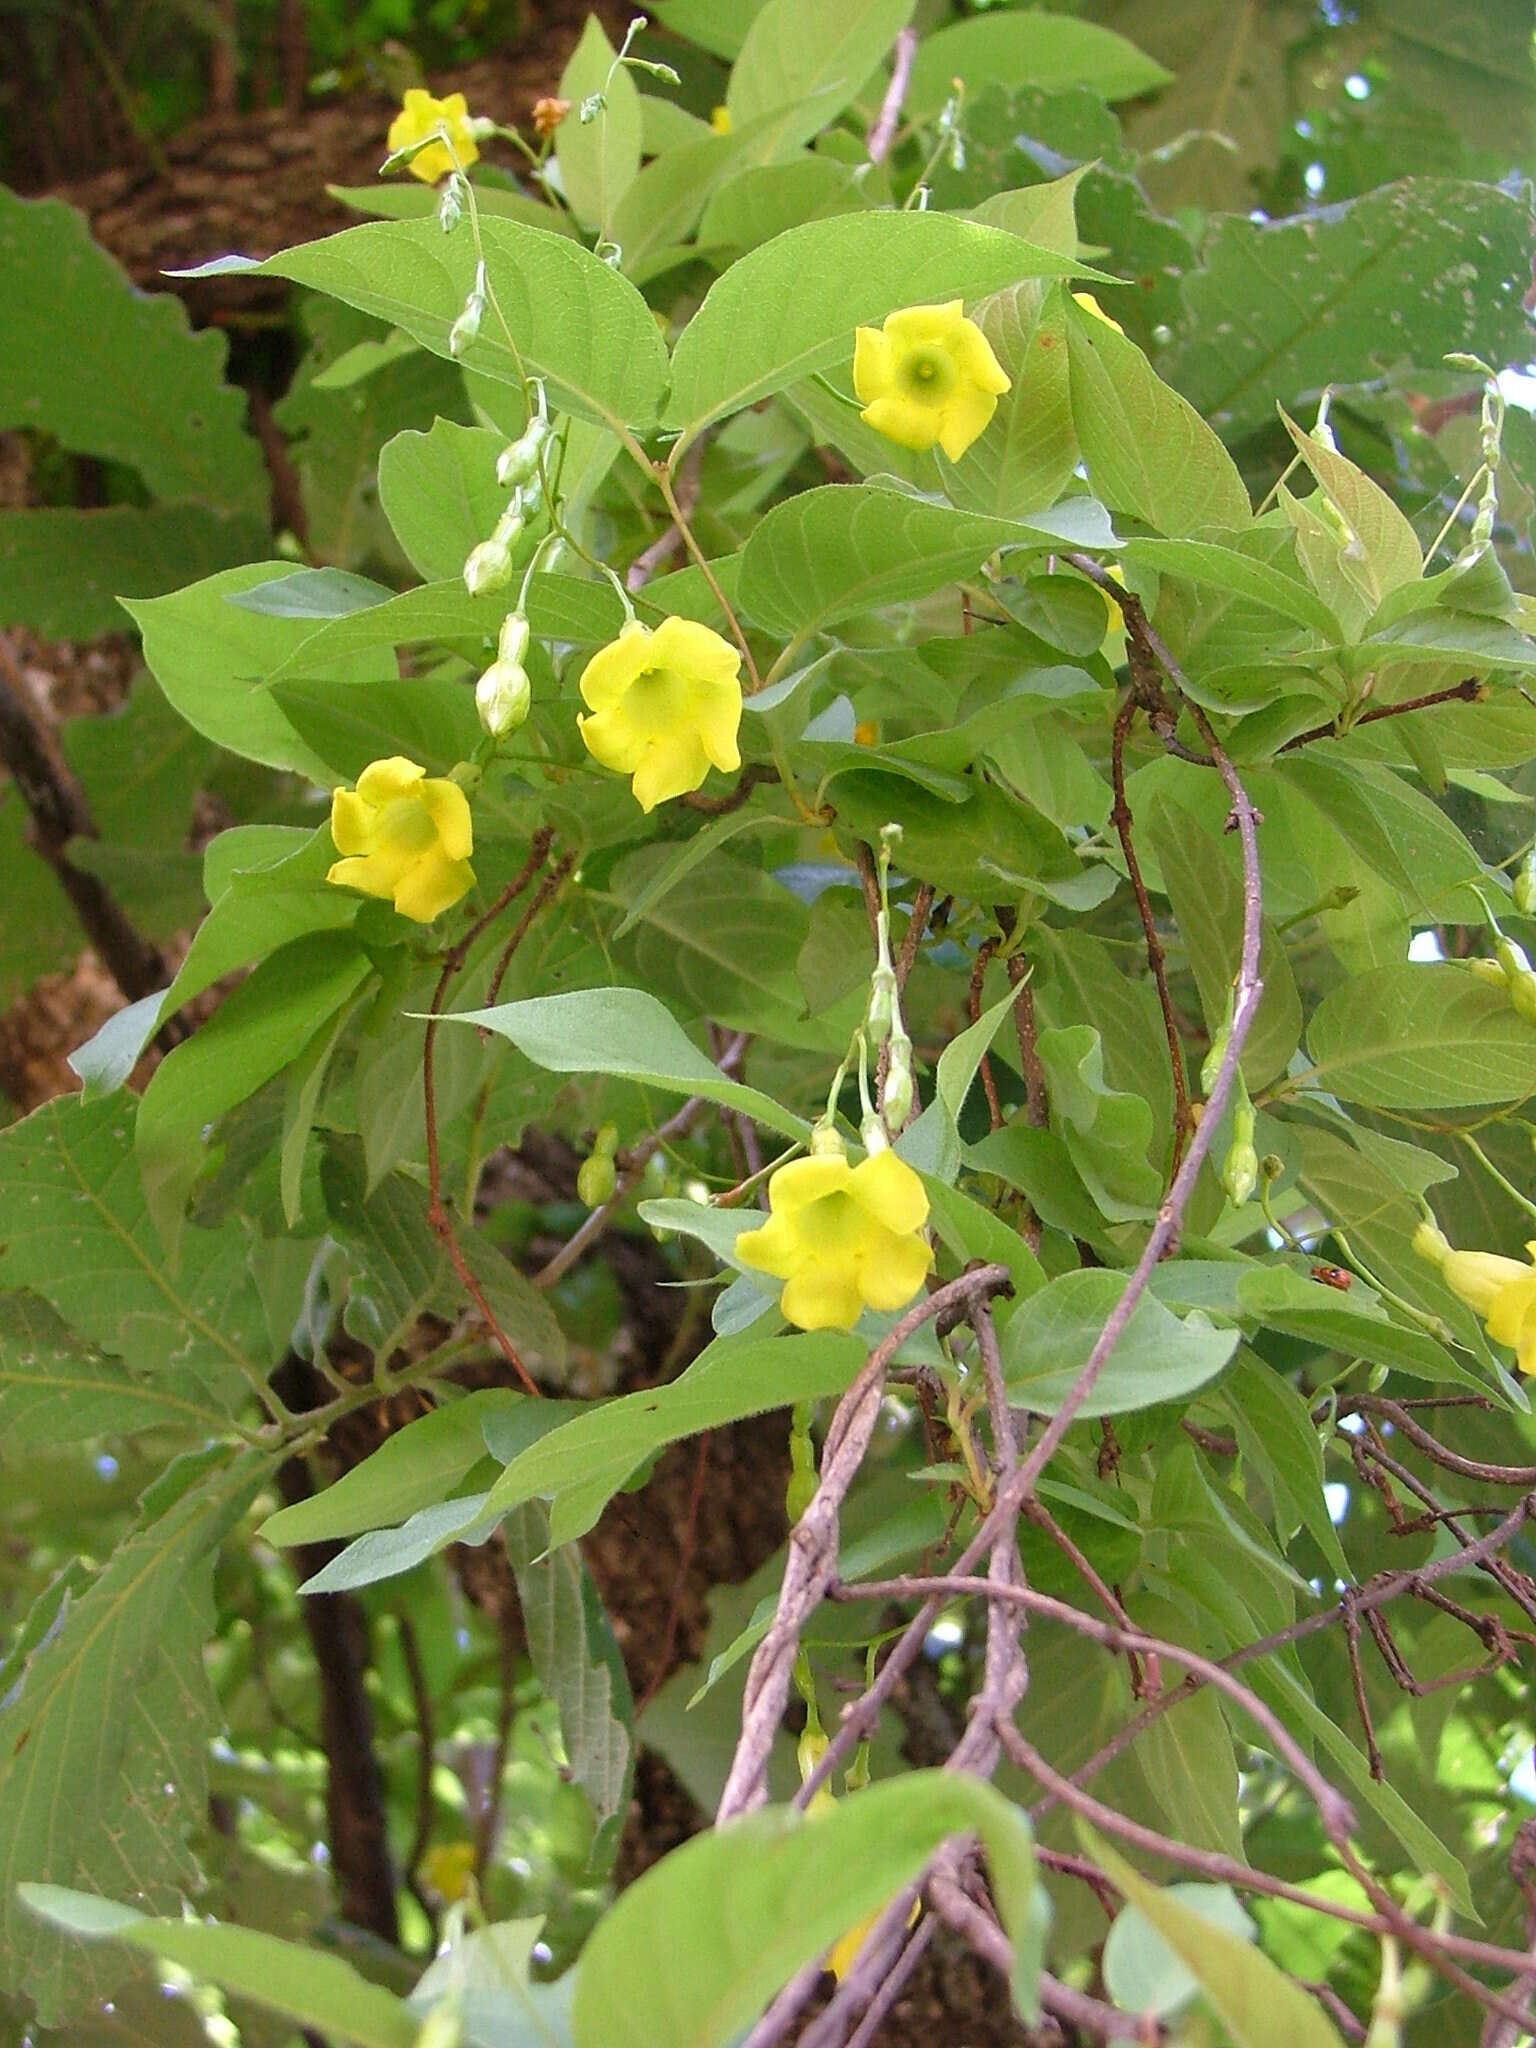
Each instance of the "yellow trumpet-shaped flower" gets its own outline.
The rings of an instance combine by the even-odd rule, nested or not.
[[[341,858],[329,868],[326,881],[393,901],[396,911],[418,922],[429,922],[464,896],[476,880],[469,859],[473,845],[472,819],[464,791],[452,780],[427,777],[422,766],[399,756],[371,763],[360,775],[355,790],[337,789],[332,798],[331,837]]]
[[[737,738],[742,711],[739,653],[730,643],[701,623],[670,616],[653,631],[635,620],[623,627],[618,639],[591,657],[580,678],[579,690],[592,715],[578,715],[578,726],[588,751],[602,765],[632,777],[632,792],[644,811],[699,787],[711,767],[733,772],[741,766]]]
[[[387,142],[390,153],[406,148],[432,134],[439,126],[446,130],[452,144],[452,151],[441,140],[417,152],[406,167],[412,175],[431,185],[456,167],[466,169],[480,157],[463,93],[453,93],[440,100],[419,87],[404,92],[402,107],[389,128]]]
[[[476,1851],[473,1843],[461,1841],[433,1846],[422,1859],[421,1870],[427,1881],[445,1903],[453,1904],[466,1896],[475,1870]]]
[[[1455,1250],[1435,1226],[1425,1222],[1414,1235],[1413,1248],[1417,1255],[1437,1266],[1444,1282],[1459,1299],[1483,1320],[1487,1333],[1497,1341],[1514,1349],[1521,1372],[1536,1373],[1536,1238],[1527,1242],[1528,1264],[1494,1253]]]
[[[857,328],[852,379],[866,423],[901,446],[920,451],[939,445],[950,461],[958,461],[990,424],[1000,395],[1012,387],[979,325],[965,316],[961,300],[940,305],[912,307],[890,314],[881,328]]]
[[[780,1167],[769,1180],[770,1218],[761,1226],[736,1238],[736,1255],[745,1265],[785,1281],[780,1306],[787,1321],[802,1329],[853,1328],[863,1310],[892,1311],[905,1307],[916,1295],[934,1260],[922,1233],[929,1205],[920,1177],[893,1152],[883,1149],[851,1168],[842,1153],[812,1155]]]

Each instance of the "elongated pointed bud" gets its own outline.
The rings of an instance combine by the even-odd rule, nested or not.
[[[537,472],[541,452],[552,432],[548,418],[536,415],[519,437],[504,448],[498,458],[496,472],[498,483],[508,488],[529,482]]]
[[[582,1163],[577,1175],[577,1193],[580,1200],[590,1209],[595,1209],[611,1198],[615,1191],[617,1180],[615,1161],[610,1154],[593,1151]]]
[[[519,728],[527,718],[531,702],[531,686],[529,677],[519,662],[498,659],[485,670],[477,682],[475,695],[477,712],[483,729],[492,739],[500,739]]]
[[[526,655],[531,639],[531,629],[528,619],[520,611],[512,611],[503,621],[499,631],[497,652],[498,660],[513,663],[521,663]]]
[[[467,593],[474,597],[493,593],[505,587],[511,580],[513,566],[508,543],[494,538],[478,544],[466,559],[462,574]]]
[[[1524,859],[1513,885],[1513,897],[1516,908],[1524,916],[1536,915],[1536,849]]]

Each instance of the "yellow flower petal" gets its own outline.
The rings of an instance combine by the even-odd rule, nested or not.
[[[971,323],[965,322],[962,300],[957,299],[938,305],[926,305],[899,310],[888,316],[884,324],[884,332],[898,354],[917,346],[929,344],[952,345],[960,328]]]
[[[709,761],[696,735],[685,732],[666,738],[652,738],[632,778],[632,794],[647,814],[659,803],[673,799],[699,786],[708,774]]]
[[[1529,1266],[1518,1269],[1518,1275],[1500,1288],[1486,1311],[1486,1328],[1496,1341],[1512,1346],[1518,1345],[1524,1322],[1532,1307],[1536,1307],[1536,1271]]]
[[[868,403],[878,398],[890,385],[894,378],[891,344],[880,329],[859,326],[856,330],[853,369],[854,389],[860,400]]]
[[[472,852],[473,836],[471,812],[465,793],[458,785],[445,778],[430,778],[420,784],[420,799],[436,830],[444,854],[452,861],[465,861]]]
[[[864,1210],[886,1228],[899,1233],[917,1232],[925,1225],[930,1204],[920,1176],[892,1150],[886,1149],[869,1156],[852,1170],[849,1189]]]
[[[742,708],[738,651],[713,630],[697,622],[669,616],[653,632],[636,621],[626,625],[615,642],[591,657],[578,686],[593,716],[578,716],[578,729],[589,752],[601,765],[632,776],[632,792],[644,811],[699,787],[713,766],[730,771],[741,765],[737,740]]]
[[[623,627],[617,639],[591,657],[580,676],[578,687],[582,698],[592,711],[601,712],[619,703],[639,673],[648,665],[651,634],[639,621],[632,621]]]
[[[770,1208],[775,1215],[790,1214],[832,1193],[847,1191],[854,1173],[845,1156],[834,1153],[803,1158],[790,1162],[776,1171],[769,1181]]]
[[[790,1278],[799,1260],[798,1236],[789,1219],[783,1215],[769,1217],[761,1226],[739,1234],[735,1242],[735,1255],[744,1265],[783,1280]]]
[[[394,896],[395,908],[403,915],[419,922],[429,922],[461,899],[474,885],[474,871],[468,862],[449,860],[440,855],[427,855],[417,861],[398,885]]]
[[[475,881],[468,858],[474,838],[468,801],[461,787],[446,778],[426,778],[423,768],[403,757],[390,757],[371,764],[360,774],[355,791],[337,790],[332,798],[332,839],[343,858],[328,869],[327,882],[391,900],[402,915],[427,923],[464,895]]]
[[[1516,1260],[1485,1252],[1450,1251],[1441,1264],[1441,1274],[1447,1286],[1477,1315],[1488,1316],[1503,1290],[1527,1277],[1532,1269]]]
[[[377,809],[364,802],[356,792],[338,788],[333,792],[331,814],[331,835],[338,852],[347,855],[367,855],[373,848]]]
[[[406,758],[397,756],[379,760],[371,764],[359,775],[356,794],[363,803],[376,808],[407,794],[425,777],[425,769]]]
[[[388,134],[388,149],[393,152],[418,142],[440,127],[446,130],[452,149],[440,141],[419,151],[407,167],[412,175],[431,184],[453,169],[456,155],[459,167],[466,169],[479,159],[479,149],[471,129],[466,100],[460,92],[439,100],[422,88],[410,88],[404,93],[401,110],[392,122]]]
[[[860,417],[878,432],[899,445],[920,453],[931,448],[938,439],[940,422],[937,410],[905,398],[892,396],[877,398],[863,409]]]
[[[856,1261],[856,1283],[866,1306],[877,1312],[892,1312],[906,1307],[916,1296],[933,1264],[933,1253],[920,1237],[882,1231],[881,1241],[871,1244]]]
[[[787,1281],[782,1292],[780,1306],[785,1319],[800,1329],[811,1331],[823,1328],[853,1329],[865,1305],[851,1274],[832,1263],[813,1260],[799,1268]]]
[[[945,455],[951,462],[958,462],[985,431],[997,410],[997,399],[992,393],[976,385],[963,385],[944,407],[938,439]]]

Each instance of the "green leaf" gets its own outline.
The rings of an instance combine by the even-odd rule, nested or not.
[[[526,1409],[532,1398],[511,1388],[484,1388],[435,1407],[386,1438],[376,1451],[348,1470],[322,1492],[278,1510],[260,1526],[262,1539],[278,1546],[298,1546],[346,1538],[364,1531],[388,1526],[449,1497],[488,1454],[482,1429],[487,1415]]]
[[[938,213],[892,213],[838,216],[789,231],[733,264],[710,290],[676,346],[666,423],[694,436],[710,421],[852,357],[855,325],[879,320],[902,306],[960,296],[972,300],[1028,277],[1099,276],[1085,267],[999,230]]]
[[[1032,1841],[1024,1815],[987,1784],[959,1773],[916,1771],[868,1788],[811,1818],[782,1807],[760,1810],[682,1845],[626,1890],[593,1934],[580,1962],[573,2013],[576,2048],[720,2048],[740,2035],[784,1982],[916,1877],[947,1836],[976,1833],[986,1848],[993,1899],[1015,1950],[1014,2004],[1025,2018],[1035,2016],[1039,1941]],[[655,1967],[680,1925],[690,1929],[690,1968],[685,1971]]]
[[[67,449],[131,465],[153,495],[265,519],[268,486],[260,449],[244,429],[245,393],[223,379],[228,344],[213,327],[193,332],[183,303],[170,293],[147,294],[136,288],[112,258],[91,241],[85,217],[58,200],[26,201],[0,186],[0,264],[7,286],[0,322],[0,425],[50,433]]]
[[[174,1048],[157,1070],[139,1105],[134,1145],[150,1210],[169,1247],[177,1241],[182,1209],[204,1158],[203,1131],[288,1065],[295,1055],[358,990],[373,971],[369,957],[351,941],[326,932],[293,941],[263,963],[191,1038]]]
[[[286,654],[314,632],[312,621],[275,618],[243,610],[225,598],[269,582],[288,565],[254,563],[200,581],[165,597],[134,601],[126,606],[143,636],[144,658],[173,706],[196,731],[244,758],[287,769],[324,784],[328,779],[324,763],[309,749],[259,681],[277,667]],[[331,680],[347,680],[365,673],[354,665],[333,667],[327,673]]]
[[[0,1430],[10,1451],[81,1441],[103,1435],[127,1435],[150,1428],[169,1428],[201,1434],[222,1429],[228,1420],[219,1408],[133,1370],[123,1362],[83,1342],[41,1298],[27,1292],[0,1294]]]
[[[1126,1289],[1127,1275],[1103,1269],[1084,1269],[1059,1276],[1016,1309],[1003,1339],[1004,1367],[1012,1399],[1039,1413],[1054,1414],[1074,1385],[1104,1325]],[[1186,1396],[1215,1377],[1229,1361],[1239,1340],[1237,1331],[1215,1329],[1201,1316],[1176,1317],[1151,1295],[1139,1300],[1080,1413],[1084,1418],[1135,1411]]]
[[[1215,541],[1143,538],[1129,540],[1122,553],[1132,567],[1144,565],[1159,573],[1176,576],[1271,609],[1292,622],[1311,629],[1330,645],[1340,645],[1345,637],[1340,622],[1305,582],[1229,545]]]
[[[599,1404],[512,1458],[490,1492],[486,1510],[500,1514],[536,1497],[551,1500],[551,1542],[572,1542],[594,1526],[609,1499],[641,1463],[668,1444],[744,1417],[843,1392],[864,1361],[865,1345],[852,1334],[824,1331],[769,1339],[715,1339],[680,1378],[662,1386]],[[494,1456],[497,1450],[497,1425],[493,1419],[486,1436]]]
[[[641,107],[633,76],[626,65],[615,64],[615,51],[599,19],[591,14],[561,76],[557,96],[571,103],[571,111],[555,132],[555,152],[563,192],[579,222],[606,238],[611,237],[615,208],[639,171],[641,151]],[[585,125],[579,116],[584,100],[601,93],[605,103]]]
[[[252,2001],[301,2027],[319,2029],[356,2048],[413,2048],[419,2029],[418,2017],[389,1991],[365,1978],[342,1957],[250,1927],[186,1918],[153,1919],[106,1899],[46,1884],[23,1884],[19,1895],[29,1911],[70,1936],[121,1942],[179,1967],[192,1977]]]
[[[1327,995],[1312,1016],[1306,1043],[1313,1065],[1303,1082],[1368,1107],[1401,1109],[1462,1108],[1522,1100],[1536,1090],[1536,1026],[1515,1014],[1505,994],[1456,964],[1378,966],[1352,977]]]
[[[750,616],[772,631],[802,639],[839,619],[889,604],[916,600],[974,573],[993,552],[1007,548],[1112,547],[1115,539],[1101,505],[1080,497],[1022,522],[961,511],[871,485],[833,485],[804,491],[771,509],[749,536],[742,558],[741,601]]]
[[[561,235],[503,219],[483,219],[481,233],[490,280],[527,373],[546,379],[552,405],[617,429],[653,425],[666,382],[667,355],[658,327],[636,288],[581,245]],[[406,331],[436,355],[449,358],[448,335],[473,286],[475,257],[470,237],[444,235],[434,219],[366,224],[287,251],[245,269],[308,285]],[[493,312],[464,356],[465,365],[505,383],[522,383],[517,361]],[[186,273],[207,275],[225,264]]]
[[[484,427],[464,427],[438,418],[427,433],[408,430],[394,436],[381,451],[378,466],[379,499],[396,537],[415,570],[428,582],[459,577],[470,550],[487,537],[506,505],[507,493],[496,481],[496,460],[504,444],[500,435]]]
[[[409,2001],[411,2010],[421,2018],[444,2001],[457,2001],[463,2017],[465,2048],[571,2048],[570,2007],[575,1981],[572,1970],[553,1982],[531,1977],[535,1949],[546,1921],[541,1917],[496,1922],[463,1934],[450,1945],[445,1944],[422,1975]]]
[[[622,938],[724,843],[744,832],[782,825],[784,821],[774,816],[746,812],[719,818],[676,846],[669,847],[664,858],[656,863],[638,893],[631,897],[623,918],[612,934],[615,941]]]
[[[1246,528],[1252,517],[1247,491],[1230,456],[1198,410],[1161,379],[1141,350],[1107,323],[1069,301],[1064,307],[1072,389],[1072,413],[1090,485],[1111,509],[1138,518],[1159,533],[1179,538],[1204,527]]]
[[[457,574],[395,595],[386,602],[326,622],[289,647],[280,660],[267,671],[269,685],[297,678],[323,677],[340,662],[403,646],[462,643],[476,648],[493,638],[511,605],[504,591],[472,597]]]
[[[1062,293],[1028,282],[994,294],[977,309],[975,316],[1012,385],[1001,397],[991,423],[957,465],[938,458],[955,504],[966,510],[1025,520],[1038,508],[1056,503],[1076,469],[1080,453],[1073,419]]]
[[[449,1013],[443,1021],[480,1025],[510,1040],[535,1064],[555,1072],[606,1073],[630,1078],[674,1093],[703,1098],[749,1114],[769,1128],[795,1139],[807,1137],[809,1126],[760,1091],[727,1078],[688,1038],[674,1018],[654,997],[638,989],[600,988],[529,999],[475,1012]]]
[[[200,505],[179,503],[90,509],[32,507],[22,511],[0,511],[0,625],[23,625],[51,638],[90,639],[125,630],[121,597],[151,598],[244,561],[265,544],[264,528],[250,517],[223,517]]]
[[[1158,1717],[1137,1740],[1136,1760],[1173,1836],[1194,1847],[1212,1850],[1241,1862],[1246,1861],[1238,1800],[1239,1774],[1230,1733],[1217,1695],[1208,1690],[1180,1703],[1178,1711]]]
[[[362,770],[373,761],[399,752],[422,765],[433,775],[443,776],[469,757],[482,736],[471,689],[463,678],[431,675],[341,687],[324,681],[300,678],[275,684],[269,694],[306,745],[327,763],[327,780],[354,784]]]
[[[795,118],[773,137],[775,154],[785,152],[832,121],[866,84],[913,11],[914,0],[848,0],[831,10],[819,0],[767,0],[751,22],[732,70],[725,102],[734,126],[783,110],[794,110]]]
[[[1424,570],[1423,556],[1413,527],[1396,503],[1354,464],[1320,438],[1301,429],[1281,410],[1282,421],[1305,465],[1344,520],[1363,559],[1352,572],[1363,577],[1362,591],[1375,606],[1403,586],[1418,583]]]
[[[1112,2001],[1123,2010],[1167,2019],[1197,1996],[1200,1986],[1162,1936],[1134,1905],[1127,1904],[1114,1920],[1104,1946],[1102,1964],[1105,1987]],[[1254,1941],[1256,1929],[1230,1886],[1183,1882],[1163,1887],[1160,1895],[1242,1941]]]
[[[1228,866],[1207,859],[1209,842],[1200,823],[1181,806],[1159,799],[1147,809],[1146,830],[1162,872],[1162,881],[1189,956],[1208,1033],[1213,1035],[1223,1027],[1240,963],[1242,932],[1241,883]],[[1301,1038],[1302,1010],[1288,956],[1267,921],[1263,927],[1260,966],[1264,989],[1257,1014],[1243,1048],[1242,1071],[1249,1090],[1258,1090],[1285,1070]]]
[[[0,1287],[30,1289],[49,1303],[83,1337],[119,1359],[131,1376],[197,1408],[235,1409],[276,1360],[248,1265],[248,1243],[239,1226],[186,1230],[176,1270],[169,1270],[146,1206],[133,1157],[133,1102],[120,1094],[87,1104],[68,1097],[55,1100],[0,1134],[0,1194],[8,1221],[0,1265]]]
[[[913,65],[905,110],[909,118],[925,119],[937,113],[953,90],[952,81],[960,77],[971,96],[997,81],[1056,92],[1083,85],[1107,102],[1136,98],[1170,83],[1172,74],[1120,35],[1090,22],[1033,8],[1025,12],[993,12],[950,25],[924,37]]]
[[[360,1144],[334,1137],[326,1145],[320,1173],[326,1208],[334,1235],[346,1246],[354,1262],[344,1322],[349,1333],[384,1359],[407,1341],[418,1318],[425,1312],[452,1313],[468,1297],[446,1250],[428,1221],[428,1192],[419,1182],[403,1174],[390,1174],[370,1188],[366,1180]],[[455,1230],[460,1252],[509,1338],[533,1365],[558,1370],[565,1360],[565,1340],[550,1303],[500,1250],[471,1227],[461,1222]]]
[[[507,1533],[529,1653],[539,1683],[557,1706],[564,1757],[562,1776],[582,1788],[598,1830],[585,1873],[589,1882],[605,1879],[616,1855],[631,1788],[634,1756],[632,1694],[612,1628],[576,1543],[550,1547],[548,1515],[541,1505],[529,1501],[513,1512]]]
[[[1263,225],[1235,215],[1216,221],[1202,266],[1184,281],[1190,328],[1170,372],[1193,405],[1221,433],[1232,438],[1272,421],[1274,404],[1314,395],[1327,386],[1368,381],[1391,362],[1434,367],[1446,351],[1471,350],[1499,363],[1519,357],[1528,339],[1520,298],[1529,281],[1528,222],[1523,201],[1492,186],[1447,179],[1409,178],[1337,207]]]
[[[185,1833],[206,1816],[206,1744],[218,1724],[216,1704],[200,1658],[212,1624],[212,1569],[218,1547],[271,1469],[267,1458],[220,1449],[172,1464],[143,1499],[141,1522],[113,1547],[109,1561],[91,1578],[60,1577],[44,1594],[0,1680],[0,1962],[5,1982],[29,1993],[44,2024],[53,2024],[103,1995],[114,1976],[19,1909],[18,1881],[73,1881],[173,1910],[197,1877]]]
[[[150,675],[139,675],[125,704],[102,716],[71,719],[60,734],[66,758],[81,781],[102,838],[116,846],[181,850],[192,821],[194,803],[214,761],[213,749],[172,709]]]
[[[1161,1937],[1205,1993],[1239,2048],[1344,2048],[1338,2034],[1313,1997],[1280,1970],[1250,1941],[1142,1878],[1083,1821],[1076,1823],[1082,1844],[1123,1895]]]
[[[1325,1501],[1323,1447],[1304,1400],[1280,1374],[1243,1349],[1220,1393],[1233,1417],[1239,1445],[1245,1460],[1264,1477],[1271,1496],[1277,1535],[1284,1544],[1304,1525],[1340,1581],[1347,1584],[1352,1574]]]
[[[1103,1046],[1099,1031],[1086,1024],[1040,1031],[1036,1042],[1051,1107],[1052,1127],[1061,1136],[1076,1171],[1108,1221],[1121,1222],[1151,1216],[1161,1198],[1164,1177],[1148,1156],[1155,1136],[1152,1106],[1144,1097],[1108,1087],[1104,1075]]]
[[[790,229],[830,215],[866,210],[869,203],[855,169],[828,158],[804,155],[785,163],[751,165],[726,179],[708,201],[698,224],[697,239],[700,248],[739,255]]]

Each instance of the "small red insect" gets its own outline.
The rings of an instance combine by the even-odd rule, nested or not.
[[[1311,1270],[1311,1277],[1314,1281],[1341,1291],[1347,1291],[1352,1287],[1354,1275],[1348,1270],[1332,1264],[1315,1264]]]

